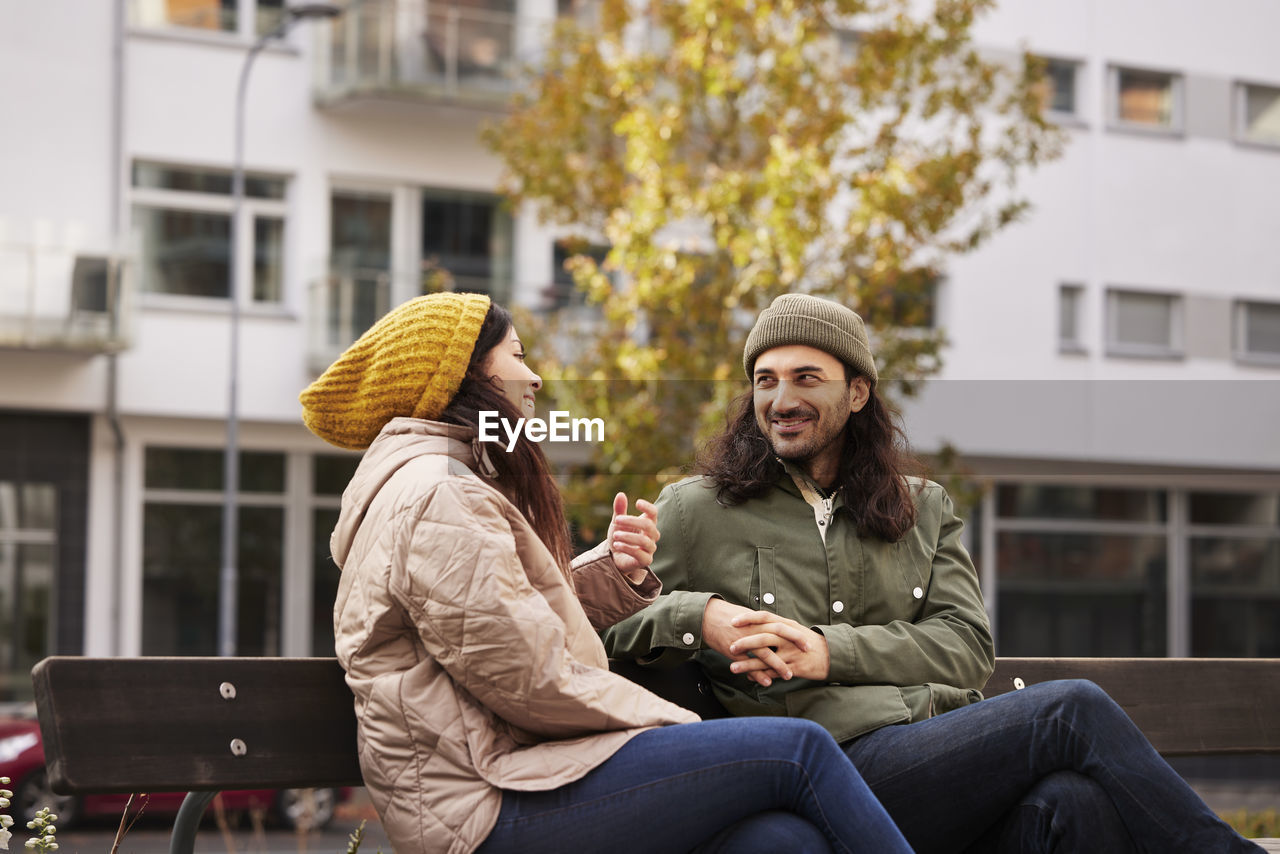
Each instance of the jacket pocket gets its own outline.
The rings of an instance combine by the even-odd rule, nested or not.
[[[981,692],[975,689],[965,689],[939,683],[926,683],[929,693],[930,702],[929,715],[931,717],[978,702],[984,698]]]

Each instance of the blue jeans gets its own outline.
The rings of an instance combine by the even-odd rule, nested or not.
[[[505,791],[497,825],[479,849],[482,854],[551,852],[577,854],[681,851],[787,854],[859,852],[866,854],[910,854],[904,838],[830,735],[809,721],[771,718],[739,718],[664,727],[643,732],[583,778],[548,792]]]
[[[1261,852],[1221,821],[1156,751],[1118,705],[1096,685],[1083,679],[1040,683],[911,725],[888,726],[842,745],[846,752],[917,852],[1118,852]]]

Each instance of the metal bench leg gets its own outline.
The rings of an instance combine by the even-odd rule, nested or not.
[[[193,791],[186,794],[174,821],[169,850],[170,854],[192,854],[200,822],[210,802],[218,795],[218,791]]]

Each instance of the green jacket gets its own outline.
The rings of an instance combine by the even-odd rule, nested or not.
[[[963,525],[943,487],[929,481],[910,480],[918,512],[917,525],[896,544],[859,536],[838,495],[824,541],[818,522],[824,514],[807,503],[792,478],[784,474],[768,494],[737,506],[720,506],[713,486],[703,478],[691,478],[665,488],[658,498],[660,541],[652,568],[665,587],[656,603],[603,632],[610,657],[636,657],[656,664],[694,658],[708,675],[718,700],[734,715],[786,715],[814,719],[843,742],[889,724],[914,722],[983,699],[979,691],[992,671],[995,651],[974,565],[959,538]],[[753,609],[769,610],[809,626],[826,636],[832,664],[828,681],[775,679],[767,689],[729,671],[729,659],[701,644],[702,615],[711,594]]]

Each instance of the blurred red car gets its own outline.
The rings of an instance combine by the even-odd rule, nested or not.
[[[9,777],[11,782],[5,787],[15,792],[9,812],[19,828],[32,819],[40,808],[47,806],[58,816],[57,825],[66,827],[83,818],[101,815],[120,816],[129,796],[125,794],[103,794],[72,796],[56,795],[48,786],[39,723],[32,717],[0,717],[0,777]],[[324,789],[246,790],[221,792],[223,809],[230,811],[262,810],[272,819],[294,829],[312,813],[308,827],[323,828],[333,819],[338,804],[350,797],[352,790],[348,788]],[[146,815],[176,814],[185,795],[181,792],[152,792],[146,807]]]

